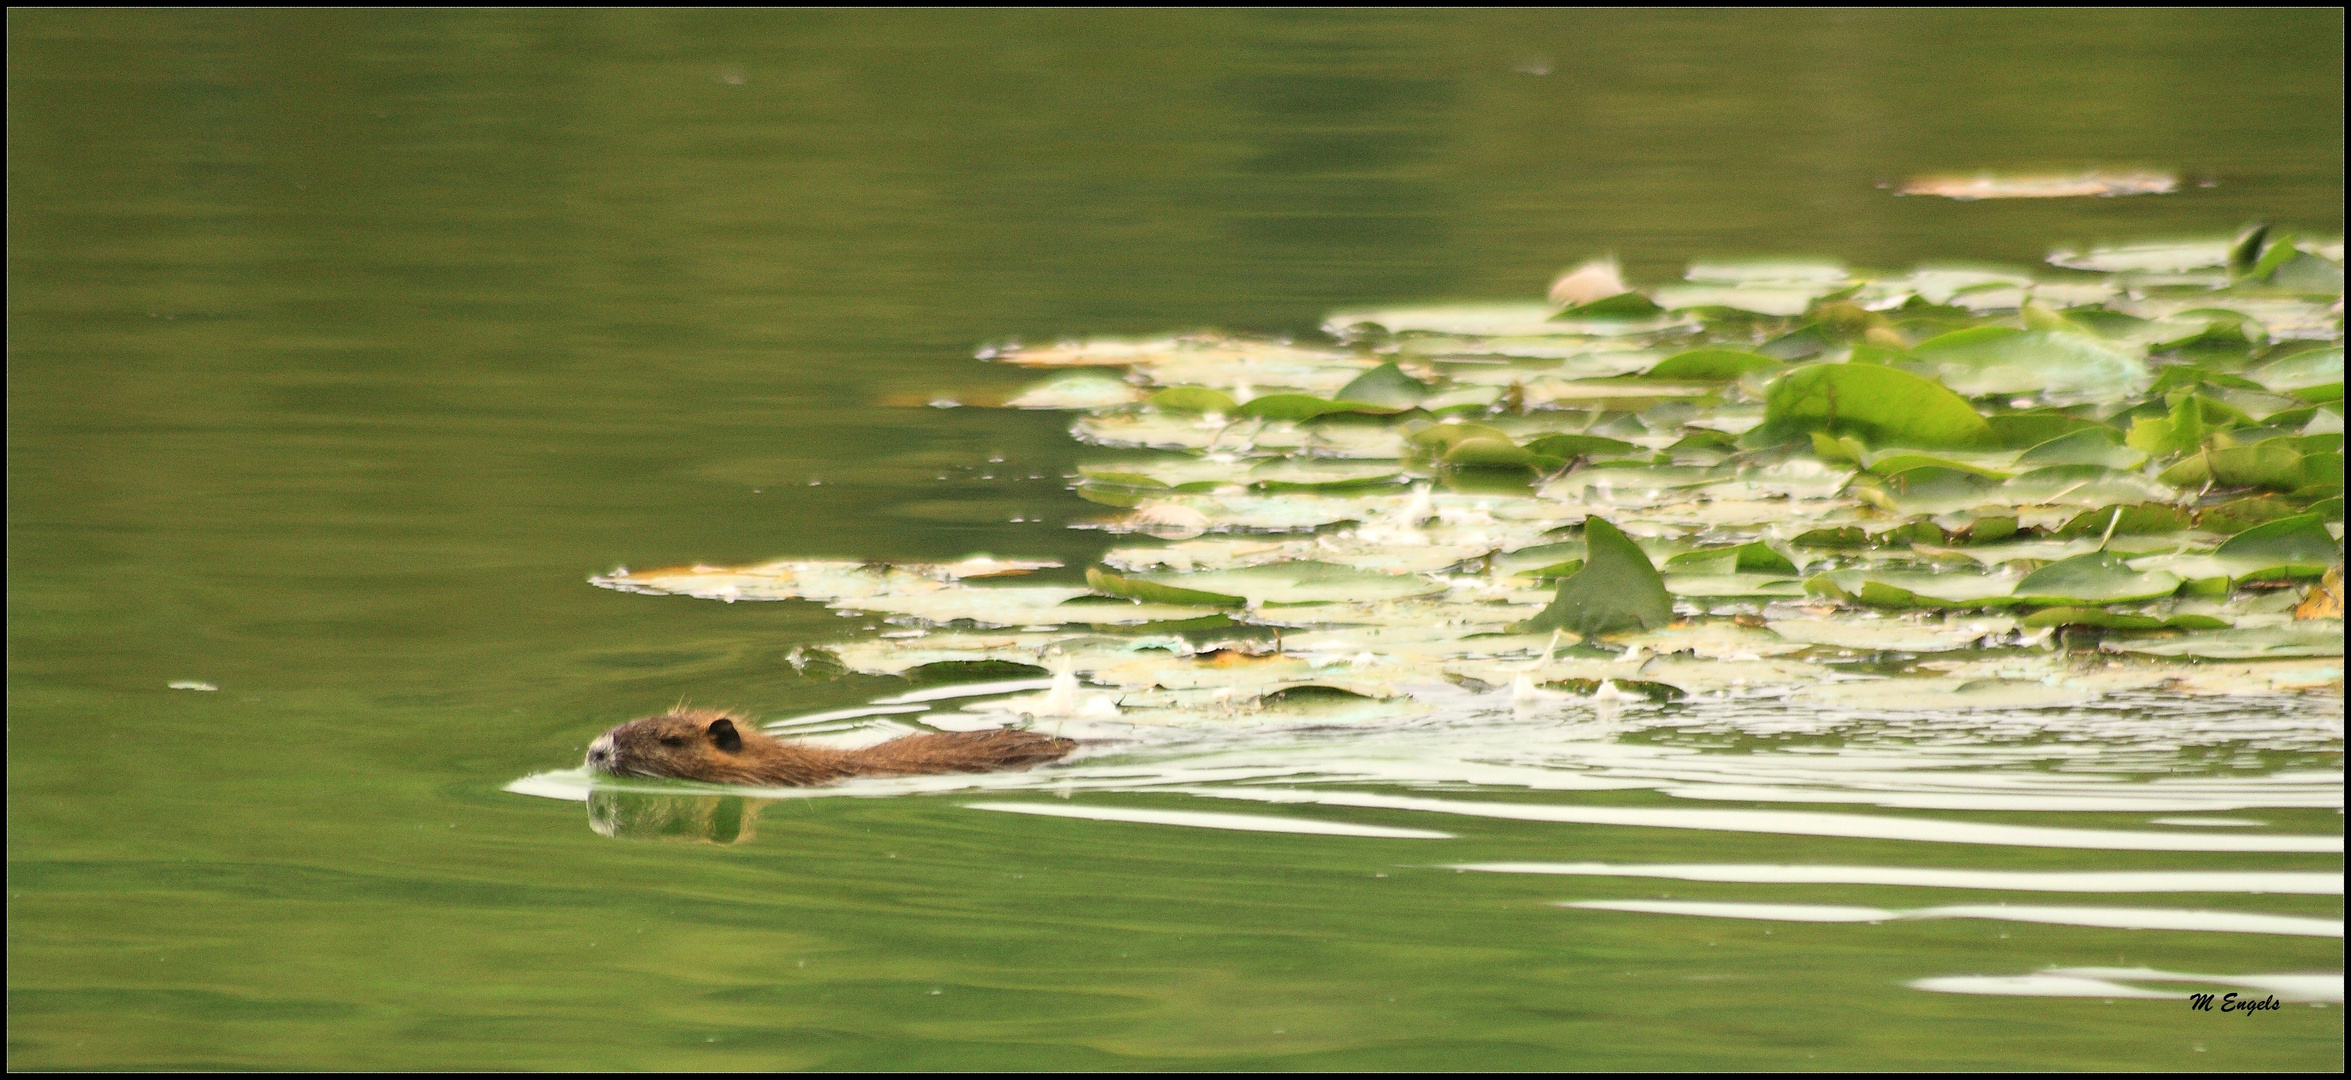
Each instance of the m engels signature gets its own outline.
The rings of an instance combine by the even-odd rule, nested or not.
[[[2282,1008],[2274,995],[2268,995],[2260,999],[2242,998],[2237,993],[2231,992],[2219,997],[2218,1011],[2225,1013],[2234,1012],[2248,1015],[2256,1011],[2277,1010]],[[2212,1012],[2215,1004],[2215,995],[2211,993],[2191,993],[2188,997],[2190,1011]]]

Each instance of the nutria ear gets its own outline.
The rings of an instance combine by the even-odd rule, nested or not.
[[[711,742],[721,750],[732,753],[740,751],[743,744],[739,733],[729,718],[722,717],[712,722],[707,729],[707,734]]]

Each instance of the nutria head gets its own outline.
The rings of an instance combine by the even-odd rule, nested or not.
[[[588,769],[617,776],[671,778],[723,783],[808,784],[830,779],[847,772],[833,760],[844,756],[836,751],[779,742],[757,730],[749,721],[719,710],[683,710],[634,720],[611,729],[591,744],[585,761]]]

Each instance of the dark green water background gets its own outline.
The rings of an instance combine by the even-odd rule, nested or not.
[[[1901,990],[1911,977],[2125,961],[2193,971],[2341,970],[2341,941],[1937,922],[1854,928],[1560,912],[1548,899],[1658,895],[1658,884],[1457,874],[1399,863],[1506,859],[1858,863],[1919,857],[1893,844],[1462,820],[1437,848],[970,813],[946,798],[804,800],[769,807],[754,840],[732,846],[618,841],[591,833],[579,805],[500,793],[518,775],[572,763],[602,727],[686,697],[780,714],[864,701],[890,683],[799,677],[785,652],[864,630],[810,603],[725,605],[596,591],[583,578],[608,568],[805,555],[924,559],[986,551],[1086,561],[1108,544],[1060,478],[1081,455],[1062,414],[885,407],[885,397],[1028,381],[970,359],[982,341],[1205,327],[1305,333],[1339,305],[1535,294],[1562,265],[1613,248],[1636,280],[1661,280],[1696,255],[1808,253],[1890,268],[1944,256],[2032,264],[2056,241],[2227,231],[2254,217],[2339,236],[2344,189],[2341,12],[11,12],[8,21],[8,1063],[12,1068],[1387,1067],[1588,1068],[2339,1067],[2339,1008],[2220,1018],[2164,1002],[1961,997]],[[2214,183],[2172,196],[1968,204],[1892,196],[1875,184],[1931,169],[2155,165]],[[2175,898],[2179,903],[2340,917],[2339,897]],[[1813,888],[1805,901],[1913,905],[1914,891]],[[2340,860],[2203,856],[2194,865],[2333,869]],[[2281,828],[2338,831],[2336,813],[2275,812]],[[1998,866],[2065,865],[2027,850]]]

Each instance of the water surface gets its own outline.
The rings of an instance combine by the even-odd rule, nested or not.
[[[2339,1068],[2339,1004],[2239,1016],[2189,1013],[2176,980],[2158,997],[2020,997],[1910,989],[1919,980],[2119,969],[2218,977],[2341,971],[2340,938],[1947,918],[1813,923],[1558,907],[1557,902],[1696,901],[1914,909],[2059,899],[1998,889],[1474,872],[1466,864],[1819,865],[2001,871],[2339,871],[2335,851],[2089,850],[1548,821],[1368,805],[1270,805],[1176,793],[1011,790],[694,804],[666,842],[603,836],[580,803],[503,793],[514,778],[570,765],[602,727],[688,698],[778,716],[849,706],[906,689],[890,679],[816,679],[786,662],[792,649],[874,630],[808,603],[726,605],[602,592],[584,578],[613,567],[809,556],[946,560],[979,551],[1087,562],[1110,544],[1062,479],[1085,455],[1059,414],[886,405],[1030,378],[971,360],[982,342],[1206,327],[1305,335],[1336,307],[1533,294],[1563,265],[1613,249],[1636,279],[1661,280],[1696,256],[1803,252],[1884,268],[1949,257],[2032,265],[2056,242],[2224,232],[2256,217],[2335,237],[2343,230],[2340,12],[41,12],[9,18],[9,1065],[20,1068]],[[2205,834],[2341,837],[2339,699],[2166,719],[2163,705],[1980,721],[1698,713],[1481,721],[1472,728],[1250,734],[1133,750],[1126,768],[1301,762],[1363,795],[1597,807],[1845,812],[2066,829],[2189,832],[2155,817],[2249,818]],[[1784,792],[1791,759],[1875,755],[1890,789],[1903,773],[2195,780],[2226,790],[2127,810],[1902,809],[1846,784],[1803,806],[1705,792],[1728,781]],[[2096,165],[2170,167],[2191,182],[2177,195],[1997,203],[1895,197],[1878,185],[1926,170]],[[1018,798],[1166,813],[1250,813],[1452,835],[1452,839],[1241,831],[966,809]],[[2079,900],[2341,921],[2340,895],[2189,891]]]

